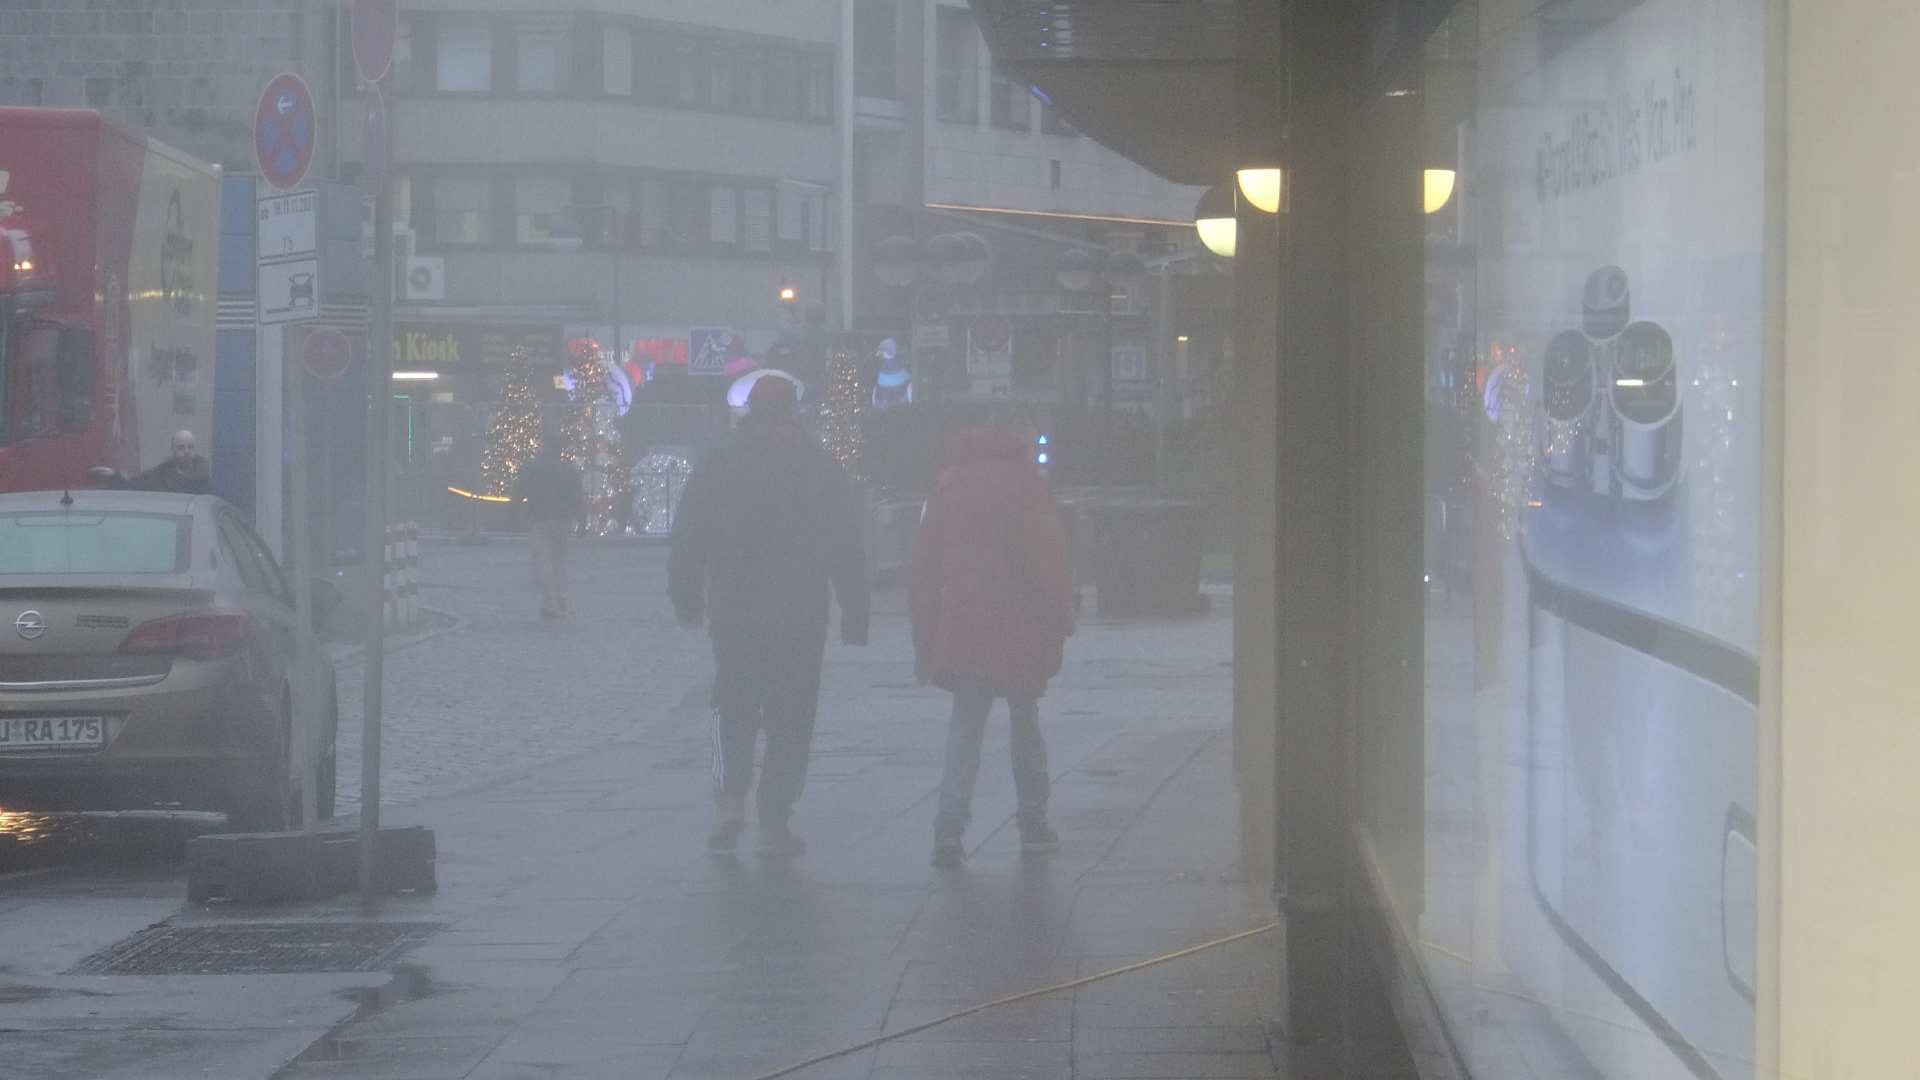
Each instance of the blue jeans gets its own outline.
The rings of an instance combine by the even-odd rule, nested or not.
[[[960,839],[971,819],[971,808],[980,762],[985,728],[998,694],[986,688],[965,687],[956,690],[934,830],[936,840]],[[1038,702],[1036,698],[1008,698],[1012,729],[1011,756],[1022,827],[1044,823],[1050,786],[1045,743],[1038,724]]]

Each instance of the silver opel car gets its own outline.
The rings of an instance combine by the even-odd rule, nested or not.
[[[297,614],[288,581],[268,549],[231,506],[212,496],[90,490],[0,494],[0,809],[35,811],[174,809],[225,811],[234,829],[275,830],[300,825],[309,791],[319,818],[333,816],[336,710],[332,667]],[[296,727],[293,689],[301,678],[313,679],[322,705],[313,721]]]

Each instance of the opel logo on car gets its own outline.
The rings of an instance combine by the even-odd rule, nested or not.
[[[27,640],[36,640],[43,636],[48,627],[43,615],[39,612],[34,610],[28,610],[20,614],[16,619],[14,624],[20,637]]]

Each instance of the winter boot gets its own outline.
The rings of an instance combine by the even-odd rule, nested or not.
[[[1051,854],[1060,850],[1060,840],[1056,831],[1043,819],[1030,823],[1021,823],[1022,854],[1033,855]]]
[[[933,866],[945,869],[958,868],[964,864],[966,857],[965,848],[958,837],[936,839],[931,860]]]
[[[707,838],[707,846],[710,851],[718,853],[735,851],[744,825],[744,809],[743,800],[722,795],[716,798],[715,822]]]

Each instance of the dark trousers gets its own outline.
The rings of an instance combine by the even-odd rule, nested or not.
[[[714,748],[713,761],[716,795],[743,801],[752,785],[755,748],[759,731],[766,731],[765,759],[756,802],[762,827],[784,827],[805,784],[818,703],[825,642],[824,631],[816,633],[715,637],[716,678],[713,695]]]

